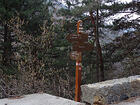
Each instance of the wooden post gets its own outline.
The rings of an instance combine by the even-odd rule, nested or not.
[[[82,63],[81,64],[82,60],[82,53],[83,51],[87,51],[92,50],[93,47],[92,46],[89,42],[88,44],[88,35],[83,32],[82,21],[83,20],[79,20],[77,23],[77,35],[73,34],[72,35],[68,35],[66,38],[69,42],[73,43],[73,52],[70,53],[70,56],[72,60],[76,60],[76,69],[75,76],[76,74],[75,83],[75,101],[80,102],[81,88],[80,89],[81,83],[81,77]]]
[[[79,20],[77,23],[77,34],[81,34],[83,32],[82,21],[83,20]]]
[[[79,52],[79,57],[76,61],[76,74],[75,87],[75,101],[80,102],[81,88],[80,89],[81,81],[81,77],[82,63],[81,65],[82,58],[82,54],[83,53]],[[82,31],[82,20],[79,20],[77,23],[77,34],[80,34]]]
[[[82,67],[81,63],[82,59],[82,54],[83,53],[79,52],[80,56],[79,57],[76,61],[76,75],[75,88],[75,101],[80,102],[81,88],[80,89],[81,81],[81,73]]]

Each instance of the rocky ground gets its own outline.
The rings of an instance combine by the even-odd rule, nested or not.
[[[136,97],[138,98],[131,98],[127,100],[116,104],[111,104],[114,105],[140,105],[140,97]]]

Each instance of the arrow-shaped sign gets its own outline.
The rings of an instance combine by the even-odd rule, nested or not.
[[[85,43],[78,43],[73,45],[73,51],[83,52],[84,51],[91,51],[93,49],[93,45],[87,42],[83,42]]]
[[[74,42],[79,42],[80,43],[89,41],[88,40],[88,35],[86,34],[77,34],[79,35],[75,34],[71,34],[66,37],[66,38],[69,42],[73,43]]]

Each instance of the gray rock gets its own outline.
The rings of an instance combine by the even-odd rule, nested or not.
[[[115,94],[119,95],[123,93],[123,88],[121,84],[116,84],[110,88],[110,91]]]
[[[111,104],[119,101],[119,97],[115,95],[109,95],[107,100],[109,101],[107,101],[109,105],[110,104]]]
[[[82,96],[82,101],[85,102],[90,103],[92,105],[93,103],[93,97],[99,94],[102,94],[104,96],[105,100],[108,103],[106,104],[111,103],[112,103],[128,99],[130,97],[135,96],[139,96],[140,94],[140,75],[135,75],[137,76],[131,76],[127,78],[123,78],[110,80],[106,81],[93,84],[83,85],[81,86]]]
[[[126,100],[130,97],[125,93],[122,93],[120,96],[120,101]]]
[[[134,92],[130,94],[130,97],[136,97],[140,95],[139,93]]]

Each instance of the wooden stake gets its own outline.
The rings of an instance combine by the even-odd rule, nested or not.
[[[80,51],[79,53],[79,57],[80,58],[76,59],[76,74],[75,87],[75,101],[80,102],[81,88],[80,89],[81,81],[81,74],[82,66],[81,68],[82,64],[81,66],[82,57],[82,53]],[[81,26],[82,21],[80,19],[77,23],[77,34],[80,34],[81,29],[80,31],[79,29]]]
[[[76,61],[76,75],[75,88],[75,101],[80,102],[81,88],[80,89],[81,81],[81,73],[82,67],[81,63],[82,59],[82,54],[80,51],[80,56],[79,57]]]

